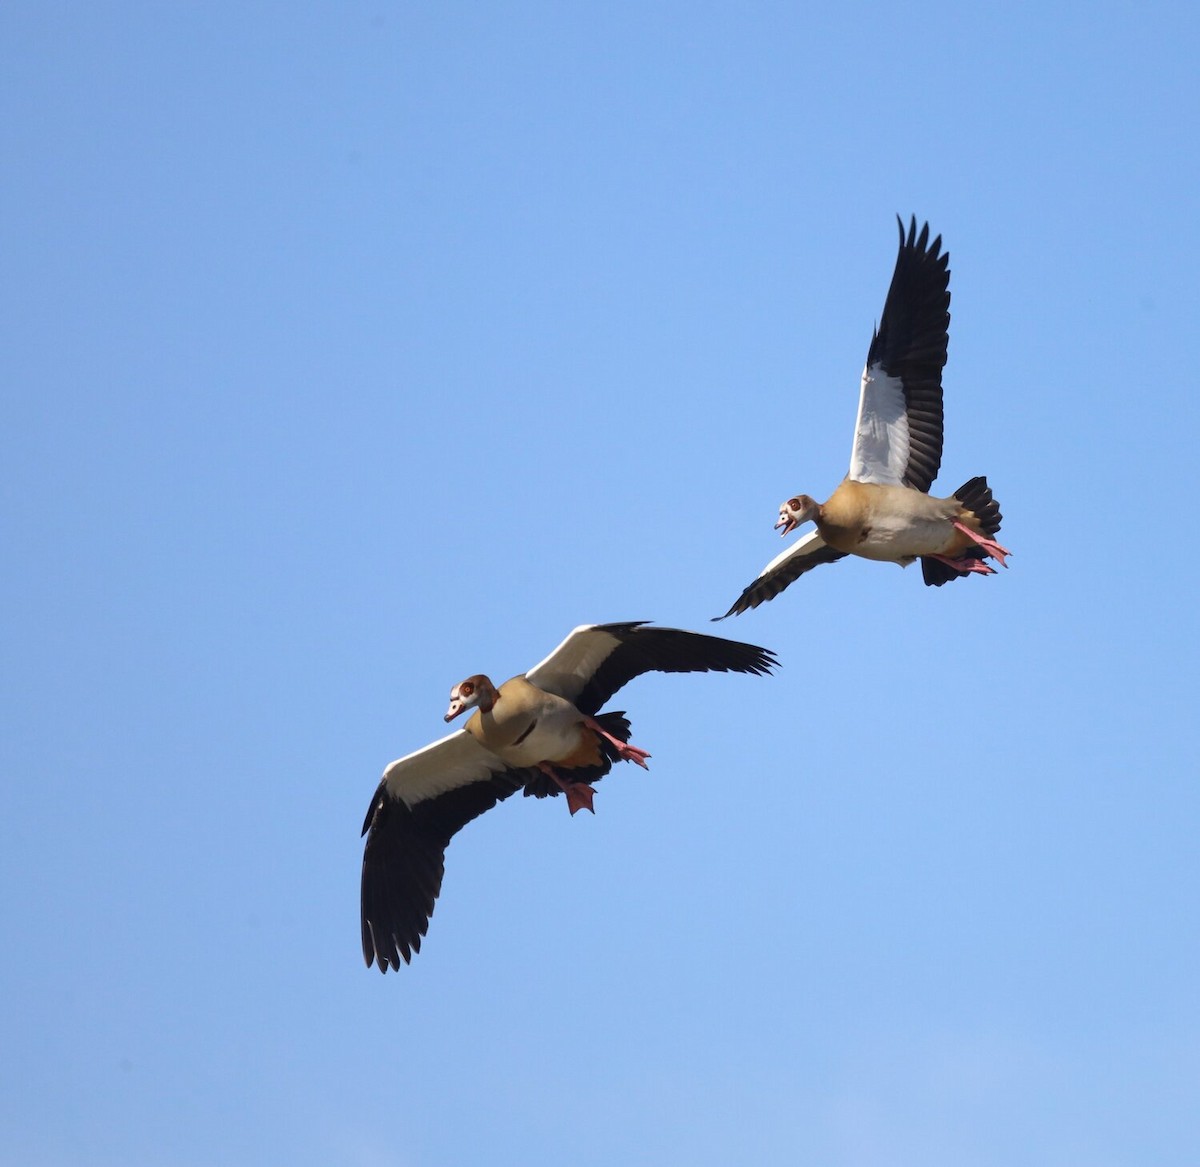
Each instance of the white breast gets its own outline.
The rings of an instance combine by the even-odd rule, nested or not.
[[[889,521],[885,521],[871,526],[868,537],[855,547],[856,554],[866,558],[884,561],[910,560],[929,551],[927,545],[933,532],[932,525],[923,522],[904,524]]]
[[[891,561],[911,561],[918,556],[942,553],[954,539],[955,532],[947,518],[945,501],[909,491],[908,506],[902,511],[873,508],[867,521],[868,531],[867,538],[855,548],[856,554],[869,559]]]

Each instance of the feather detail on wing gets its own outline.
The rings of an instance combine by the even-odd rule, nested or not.
[[[772,653],[757,646],[683,630],[648,626],[645,621],[577,627],[550,655],[526,674],[526,680],[572,701],[585,715],[594,716],[612,695],[635,677],[653,671],[674,673],[708,671],[766,674],[776,663]]]
[[[724,616],[713,618],[719,620],[740,614],[774,598],[801,575],[822,564],[832,563],[844,557],[844,553],[837,551],[825,543],[818,531],[814,530],[799,539],[769,563],[752,583],[746,587]]]
[[[928,223],[917,233],[914,217],[906,237],[900,222],[900,248],[879,327],[873,335],[863,376],[848,477],[855,481],[908,486],[927,492],[940,467],[943,440],[942,371],[947,359],[950,292],[948,253],[941,253],[941,236],[930,242]]]
[[[445,849],[453,835],[466,824],[524,786],[537,771],[508,768],[465,731],[459,731],[388,765],[369,807],[362,831],[368,836],[364,851],[361,888],[361,925],[365,963],[396,969],[418,952],[443,881]]]

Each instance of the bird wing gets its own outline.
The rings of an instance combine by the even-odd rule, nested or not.
[[[777,662],[769,650],[735,641],[677,629],[652,627],[643,621],[577,627],[549,656],[528,671],[526,679],[541,688],[572,701],[582,713],[593,717],[614,693],[635,677],[650,671],[671,672],[719,671],[761,674],[768,673]]]
[[[362,944],[366,965],[377,964],[381,971],[397,969],[419,949],[443,881],[445,849],[453,835],[464,825],[525,785],[535,772],[510,768],[462,729],[388,765],[367,812],[362,832],[367,835],[363,861],[361,891]]]
[[[914,216],[906,238],[900,219],[900,247],[881,321],[872,338],[863,375],[848,478],[861,482],[909,486],[926,493],[940,469],[943,441],[942,370],[947,360],[950,292],[948,253],[941,253],[941,236],[930,242],[927,222],[918,235]]]
[[[774,598],[801,575],[822,564],[835,562],[845,557],[845,553],[836,550],[826,544],[816,529],[803,536],[774,558],[744,590],[725,615],[714,619],[720,620],[740,614]]]

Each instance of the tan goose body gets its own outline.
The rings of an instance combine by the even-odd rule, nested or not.
[[[954,497],[938,498],[901,486],[864,483],[846,479],[817,511],[815,522],[824,543],[838,551],[880,561],[908,564],[921,557],[938,555],[954,558],[966,552],[974,543],[953,523],[960,522],[983,535],[978,519]]]
[[[603,757],[598,734],[586,727],[583,714],[568,700],[539,688],[520,675],[503,683],[496,692],[494,703],[488,710],[477,708],[463,728],[492,753],[513,768],[535,767],[544,762],[551,762],[556,768],[569,769],[602,765]]]

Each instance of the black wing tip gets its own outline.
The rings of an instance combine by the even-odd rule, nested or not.
[[[742,641],[708,636],[698,633],[689,634],[703,638],[715,648],[718,644],[725,655],[723,660],[710,666],[707,671],[730,672],[753,675],[771,675],[774,669],[781,667],[776,653],[772,649]]]
[[[729,671],[755,673],[769,673],[771,668],[780,666],[774,651],[761,646],[734,639],[710,636],[704,633],[694,632],[684,629],[662,629],[662,631],[681,634],[688,639],[696,638],[714,647],[718,646],[729,652],[725,664],[712,666],[712,671]]]
[[[692,636],[703,638],[714,649],[723,653],[725,658],[710,667],[709,671],[743,672],[756,674],[768,672],[779,663],[773,650],[747,642],[720,637],[716,637],[701,633],[691,633]]]
[[[901,248],[917,249],[922,251],[926,250],[929,231],[928,220],[923,223],[919,238],[917,231],[917,222],[914,214],[910,216],[910,221],[906,236],[904,224],[901,216],[897,213],[897,220],[899,231],[900,244]],[[937,240],[940,242],[940,235]]]
[[[770,673],[779,663],[773,651],[747,642],[680,628],[654,625],[635,628],[630,634],[620,637],[628,651],[637,654],[625,662],[632,665],[630,678],[645,672],[685,673],[690,672],[719,672],[761,675]],[[627,629],[629,624],[607,626],[615,630]]]
[[[776,598],[801,576],[818,566],[833,563],[845,558],[847,553],[837,551],[823,544],[801,556],[791,556],[773,570],[764,572],[748,585],[726,614],[712,619],[716,621],[746,612]]]
[[[767,574],[758,577],[746,587],[738,598],[724,615],[712,618],[714,622],[744,614],[773,599],[784,590],[792,580],[788,579],[777,586],[778,580],[775,575]]]
[[[725,614],[720,616],[711,618],[711,622],[717,622],[741,615],[756,608],[762,604],[774,598],[784,587],[778,588],[773,590],[763,587],[764,577],[760,577],[747,587]]]
[[[392,937],[393,943],[390,950],[365,940],[363,953],[367,969],[377,966],[382,976],[390,970],[398,972],[403,966],[411,964],[412,956],[420,951],[420,936],[416,936],[409,945],[401,941],[396,937]],[[369,929],[364,923],[364,936]]]
[[[420,942],[419,936],[409,944],[393,934],[390,945],[383,943],[383,938],[377,940],[368,921],[363,919],[363,952],[366,968],[377,967],[382,975],[390,970],[397,971],[405,964],[411,963],[413,953],[419,952]]]
[[[385,783],[381,783],[368,817],[369,831],[364,850],[360,894],[361,947],[367,968],[375,965],[382,973],[399,969],[419,953],[440,893],[444,871],[444,853],[450,837],[431,803],[420,804],[416,811],[403,800],[390,794]]]
[[[949,260],[949,252],[942,252],[942,238],[939,233],[930,243],[930,225],[926,219],[922,224],[918,235],[916,215],[911,215],[907,233],[901,216],[897,213],[896,217],[899,231],[899,247],[901,252],[908,250],[923,254],[945,266]]]
[[[720,622],[732,617],[740,615],[758,606],[763,601],[759,599],[748,599],[745,593],[740,597],[724,615],[710,618],[710,622]]]
[[[362,942],[364,959],[367,968],[377,966],[381,974],[385,974],[390,970],[398,972],[403,966],[411,964],[413,957],[420,952],[423,938],[427,935],[429,924],[428,916],[418,927],[403,929],[403,935],[397,926],[392,926],[392,931],[378,934],[368,915],[364,913],[362,920]]]
[[[757,675],[773,675],[774,671],[782,667],[777,655],[772,649],[758,648],[758,659],[754,668],[750,668],[744,671]]]

